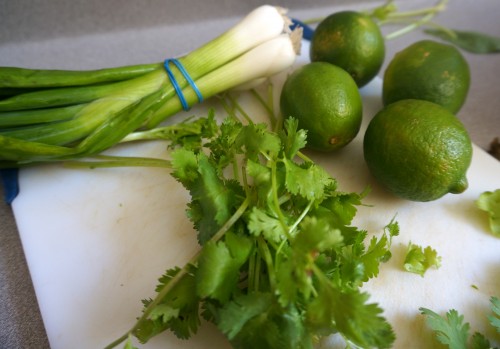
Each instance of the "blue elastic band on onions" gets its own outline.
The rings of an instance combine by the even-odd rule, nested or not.
[[[181,73],[191,87],[195,92],[198,98],[199,102],[203,102],[203,97],[200,91],[193,80],[180,62],[176,59],[171,58],[164,61],[164,67],[166,71],[170,81],[174,88],[184,110],[189,110],[189,106],[182,92],[182,90],[177,81],[170,67],[170,63],[173,63]]]

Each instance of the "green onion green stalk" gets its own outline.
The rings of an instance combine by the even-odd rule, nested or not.
[[[153,129],[171,116],[181,111],[183,107],[162,63],[155,63],[111,68],[89,71],[41,70],[12,67],[0,67],[0,168],[17,167],[43,162],[76,159],[96,155],[118,143],[133,131]],[[266,5],[255,9],[233,27],[218,37],[178,59],[205,100],[226,91],[273,75],[291,66],[294,62],[300,48],[301,30],[289,31],[290,22],[282,8]],[[172,66],[172,72],[189,107],[198,102],[196,91],[176,68]]]

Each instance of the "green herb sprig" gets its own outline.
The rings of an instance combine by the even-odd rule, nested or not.
[[[404,270],[417,274],[423,277],[426,272],[429,268],[433,267],[437,269],[441,266],[441,257],[437,253],[437,251],[430,246],[424,247],[409,242],[406,253],[403,265]]]
[[[339,332],[353,347],[390,348],[395,338],[392,328],[382,315],[382,310],[377,304],[369,302],[369,295],[359,289],[365,282],[378,275],[380,264],[390,259],[391,238],[399,234],[398,222],[391,221],[379,237],[374,236],[366,243],[368,233],[350,225],[366,193],[346,193],[338,191],[335,179],[300,151],[307,143],[306,131],[298,129],[298,122],[294,119],[285,120],[282,130],[271,131],[266,124],[257,124],[248,119],[245,124],[232,115],[219,124],[210,116],[196,120],[208,132],[194,132],[185,137],[170,138],[172,150],[170,163],[172,174],[192,195],[186,213],[196,229],[201,249],[185,266],[169,269],[159,280],[156,297],[144,301],[143,313],[132,328],[106,348],[112,348],[123,342],[131,349],[133,337],[144,343],[163,331],[170,330],[179,338],[187,339],[197,331],[202,318],[215,324],[235,348],[311,348],[322,337]]]
[[[388,40],[396,38],[406,34],[418,28],[424,27],[424,33],[435,37],[453,44],[462,49],[472,53],[482,54],[495,53],[500,52],[500,38],[475,31],[468,31],[449,28],[440,24],[434,20],[437,15],[445,10],[449,0],[438,0],[435,5],[420,9],[405,11],[399,11],[394,0],[387,0],[384,4],[368,12],[368,14],[378,22],[380,26],[387,25],[394,25],[402,27],[384,36]]]
[[[454,309],[449,310],[444,318],[430,309],[424,308],[420,308],[421,313],[426,316],[426,323],[434,332],[438,341],[451,349],[494,349],[489,339],[485,337],[482,333],[475,332],[470,336],[470,324],[467,322],[464,323],[464,316]],[[487,316],[489,322],[496,330],[500,335],[500,299],[497,297],[490,297],[491,314]]]
[[[480,194],[478,198],[475,202],[477,208],[481,210],[486,212],[488,216],[489,226],[491,233],[496,236],[500,238],[500,189],[497,189],[493,191],[486,191]]]

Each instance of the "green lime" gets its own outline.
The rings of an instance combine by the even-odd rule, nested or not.
[[[384,74],[383,89],[383,101],[384,106],[402,99],[423,99],[439,104],[454,113],[458,112],[464,103],[469,89],[470,81],[469,65],[458,49],[454,46],[429,40],[422,40],[411,45],[396,54],[389,64]]]
[[[330,151],[338,149],[346,145],[356,136],[359,131],[362,119],[362,100],[356,84],[350,75],[342,69],[329,63],[321,62],[313,62],[296,69],[285,81],[280,97],[280,106],[284,118],[293,117],[298,120],[300,128],[307,130],[307,146],[312,149],[323,151]]]
[[[373,79],[379,71],[384,61],[385,53],[385,43],[379,27],[370,17],[361,13],[353,11],[342,11],[330,15],[319,23],[312,37],[310,48],[310,57],[311,61],[322,61],[331,63],[340,67],[347,71],[353,78],[359,87],[363,86]]]
[[[365,134],[363,146],[365,159],[370,171],[376,180],[397,196],[414,201],[430,201],[435,200],[448,193],[460,193],[466,190],[468,183],[466,177],[466,172],[470,164],[472,155],[472,146],[468,133],[457,117],[449,111],[434,103],[422,100],[401,100],[389,105],[376,114],[370,122]]]

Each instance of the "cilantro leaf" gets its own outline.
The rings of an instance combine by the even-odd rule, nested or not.
[[[252,235],[257,236],[262,235],[268,240],[278,243],[285,238],[285,232],[283,227],[279,219],[270,216],[260,209],[254,206],[251,210],[249,214],[248,227],[249,231]]]
[[[235,156],[241,152],[240,148],[239,148],[234,145],[243,126],[240,122],[232,118],[226,118],[219,127],[218,133],[207,142],[205,146],[210,150],[210,158],[216,166],[219,173],[220,172],[233,161]]]
[[[291,305],[283,309],[285,310],[273,319],[277,323],[280,330],[280,337],[283,338],[284,349],[294,348],[303,349],[313,349],[313,340],[304,323],[302,314],[295,306]]]
[[[345,245],[349,245],[358,243],[362,243],[366,236],[366,232],[360,230],[355,227],[349,226],[346,224],[344,219],[349,220],[345,215],[350,215],[346,213],[352,210],[348,207],[350,204],[341,200],[339,200],[335,197],[329,197],[325,200],[317,207],[312,209],[311,215],[317,217],[318,219],[327,221],[332,227],[341,230]]]
[[[313,270],[317,258],[321,256],[320,252],[331,249],[339,248],[342,244],[342,235],[338,229],[334,229],[324,220],[320,220],[313,216],[307,216],[303,220],[289,248],[282,248],[282,254],[285,255],[276,266],[275,270],[278,295],[280,304],[287,306],[292,302],[296,301],[299,294],[306,300],[310,298],[315,292],[313,282]]]
[[[250,124],[244,126],[235,141],[235,145],[239,148],[244,146],[246,157],[257,162],[257,156],[262,153],[267,154],[267,153],[276,154],[281,150],[281,142],[279,137],[274,133],[267,131],[267,124]]]
[[[456,310],[452,309],[446,313],[446,318],[440,316],[436,313],[426,308],[420,308],[421,313],[426,316],[426,321],[429,327],[434,331],[439,342],[446,345],[451,349],[493,349],[488,339],[482,334],[476,331],[469,339],[470,323],[464,323],[464,316],[459,314]],[[489,321],[496,329],[500,334],[500,300],[496,297],[491,297],[490,301],[493,314],[488,317]]]
[[[424,249],[420,246],[413,244],[409,242],[404,262],[404,268],[406,271],[418,274],[424,276],[425,272],[431,267],[439,268],[441,264],[441,257],[437,255],[437,251],[428,246]]]
[[[224,240],[228,249],[232,257],[237,264],[242,265],[248,260],[249,256],[252,251],[254,242],[251,238],[246,235],[233,233],[232,231],[226,232]]]
[[[186,187],[192,184],[199,176],[198,169],[197,156],[193,151],[181,148],[171,153],[172,158],[171,162],[172,166],[172,176]]]
[[[169,149],[175,149],[177,146],[187,150],[199,151],[202,146],[202,142],[204,138],[210,138],[214,136],[218,128],[215,119],[215,113],[213,109],[210,109],[207,117],[199,118],[189,122],[186,121],[171,125],[134,133],[127,137],[134,139],[162,139],[167,140],[170,142],[168,146]]]
[[[273,300],[273,296],[268,293],[249,293],[251,294],[238,296],[233,302],[231,302],[220,311],[220,321],[218,325],[227,336],[231,343],[233,348],[240,349],[268,348],[279,349],[288,349],[292,348],[301,349],[313,349],[312,339],[304,325],[300,312],[293,305],[286,308],[277,307]]]
[[[340,193],[328,198],[323,205],[328,207],[331,211],[331,213],[337,220],[340,224],[347,225],[351,224],[352,220],[355,216],[357,211],[357,206],[361,205],[361,200],[364,194],[350,193]]]
[[[267,293],[258,293],[256,292],[237,296],[231,301],[225,304],[219,312],[219,319],[217,325],[222,332],[231,340],[237,335],[249,320],[265,312],[272,305],[272,295]]]
[[[491,310],[492,308],[493,314],[489,316],[488,317],[490,324],[495,327],[497,332],[500,333],[500,299],[496,297],[491,297],[490,301],[491,305]]]
[[[473,349],[493,349],[489,341],[485,336],[478,332],[477,332],[472,335],[470,347]]]
[[[320,328],[324,331],[329,329],[330,332],[338,331],[342,333],[347,339],[360,346],[365,347],[390,348],[395,338],[391,325],[381,316],[382,311],[377,304],[371,303],[367,304],[368,294],[357,291],[344,292],[340,292],[330,285],[326,284],[320,290],[318,296],[311,303],[308,309],[307,320],[315,328]]]
[[[335,247],[340,246],[343,240],[342,236],[339,230],[333,229],[326,221],[317,219],[315,216],[304,218],[300,226],[300,229],[293,242],[294,248],[295,250],[304,251],[308,253],[319,251],[323,251],[327,249],[331,249]]]
[[[384,227],[384,234],[378,239],[374,236],[370,241],[368,248],[365,253],[360,257],[365,267],[365,277],[363,281],[366,281],[371,278],[376,277],[379,273],[379,269],[380,263],[386,262],[391,258],[392,254],[390,250],[392,243],[392,238],[399,234],[399,224],[393,220]]]
[[[211,298],[219,301],[223,303],[228,301],[232,293],[236,289],[239,278],[239,269],[247,260],[253,246],[251,240],[247,237],[230,232],[226,232],[224,241],[215,242],[209,241],[204,245],[200,256],[198,260],[198,268],[196,272],[196,287],[197,295],[202,298]]]
[[[169,305],[165,304],[161,304],[157,306],[156,306],[150,314],[150,318],[153,320],[160,320],[165,323],[169,321],[171,319],[178,316],[179,314],[179,309],[174,308]]]
[[[229,192],[221,179],[217,176],[215,168],[211,164],[205,155],[199,153],[198,158],[198,167],[199,175],[198,180],[195,185],[190,188],[191,195],[193,199],[200,203],[200,206],[203,212],[203,216],[199,223],[199,239],[202,244],[215,233],[218,228],[230,218],[231,214],[230,210],[231,204],[231,197]]]
[[[253,177],[253,187],[256,192],[256,204],[260,207],[271,207],[273,198],[272,195],[272,183],[271,174],[272,172],[270,168],[252,160],[248,159],[246,163],[246,169],[247,175]]]
[[[474,53],[483,54],[500,52],[500,37],[497,37],[478,32],[457,30],[448,28],[447,30],[441,29],[427,29],[423,31],[428,34],[429,34],[452,43],[465,50]]]
[[[285,158],[283,161],[285,165],[286,173],[286,186],[290,193],[301,196],[309,200],[319,200],[324,197],[325,189],[334,182],[328,173],[322,168],[314,164],[309,162],[299,165],[292,161]]]
[[[350,290],[358,287],[367,280],[365,269],[365,264],[360,257],[363,254],[364,248],[360,249],[361,245],[346,245],[337,256],[337,262],[332,271],[331,270],[332,277],[339,286],[344,290]]]
[[[198,269],[196,275],[196,286],[197,294],[202,298],[209,297],[223,302],[227,302],[236,286],[238,281],[240,263],[232,257],[226,245],[223,241],[216,242],[208,241],[203,247],[198,263]]]
[[[267,166],[263,165],[258,162],[252,161],[250,158],[246,163],[246,168],[247,174],[253,177],[255,186],[260,186],[270,184],[271,180],[271,170]]]
[[[297,299],[298,289],[301,288],[304,294],[304,285],[310,286],[311,284],[309,276],[304,273],[297,272],[297,264],[299,261],[292,258],[287,258],[281,261],[275,268],[276,280],[276,288],[278,296],[278,300],[281,306],[286,307],[288,306]]]
[[[379,274],[379,269],[380,263],[387,260],[389,254],[390,257],[390,246],[388,236],[384,234],[378,239],[374,235],[370,241],[370,242],[366,252],[360,257],[365,267],[365,276],[364,281],[376,276]]]
[[[196,294],[195,289],[194,267],[189,267],[190,272],[186,274],[175,283],[167,294],[151,311],[148,318],[140,323],[134,331],[134,335],[143,343],[167,329],[170,329],[178,338],[189,338],[191,334],[196,332],[200,324],[198,313],[199,299]],[[175,276],[180,272],[180,268],[174,268],[168,270],[160,279],[155,291],[159,292],[170,283]],[[144,300],[143,302],[146,310],[152,301],[150,300]]]
[[[476,202],[477,207],[482,210],[487,212],[489,215],[489,223],[491,231],[494,235],[500,237],[500,189],[498,189],[493,192],[489,191],[484,192],[481,194]]]
[[[189,206],[188,214],[198,232],[198,239],[201,245],[209,240],[225,222],[229,219],[234,198],[231,191],[227,189],[225,184],[218,175],[216,169],[209,160],[209,158],[203,153],[195,154],[191,151],[182,149],[172,153],[172,164],[174,172],[173,174],[190,192],[192,200]]]
[[[285,129],[280,132],[280,136],[284,147],[284,151],[286,158],[291,159],[295,157],[299,150],[305,147],[307,142],[307,131],[302,129],[298,130],[298,120],[294,118],[287,118],[284,123]]]
[[[384,227],[385,232],[388,233],[389,233],[390,239],[391,239],[396,236],[398,236],[400,232],[399,223],[393,219]]]
[[[437,340],[443,344],[448,345],[450,349],[467,349],[467,342],[469,335],[470,326],[469,323],[463,323],[464,319],[463,315],[460,315],[456,310],[452,309],[446,313],[446,319],[431,310],[426,308],[420,308],[421,313],[426,316],[426,323],[436,334]]]

